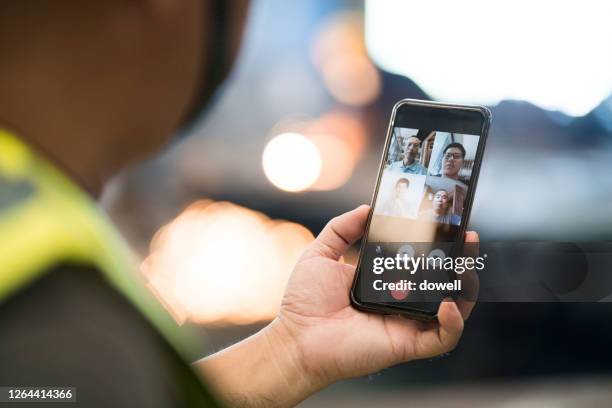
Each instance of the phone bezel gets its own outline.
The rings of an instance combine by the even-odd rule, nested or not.
[[[402,106],[415,106],[436,109],[445,109],[478,112],[482,117],[482,124],[480,132],[480,137],[473,167],[471,184],[467,194],[458,236],[463,237],[470,219],[473,200],[480,172],[481,165],[491,120],[491,112],[485,106],[454,104],[411,99],[403,99],[396,103],[393,108],[384,144],[384,148],[381,156],[376,184],[370,203],[371,208],[368,216],[364,238],[361,243],[359,256],[350,293],[350,302],[356,309],[368,312],[401,315],[418,320],[437,321],[437,312],[432,313],[428,311],[413,308],[400,307],[385,303],[360,302],[355,295],[357,281],[359,277],[364,249],[369,231],[373,214],[373,209],[378,192],[388,151],[397,113]]]

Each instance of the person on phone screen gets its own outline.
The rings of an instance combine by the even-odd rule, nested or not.
[[[410,199],[410,181],[406,178],[400,178],[395,184],[393,195],[389,198],[387,202],[383,204],[380,213],[382,215],[401,217],[407,218],[413,216],[414,204]]]
[[[403,159],[392,163],[389,165],[388,170],[397,171],[410,174],[425,175],[426,171],[425,167],[420,163],[416,159],[418,155],[421,144],[420,138],[413,136],[408,139],[404,152]]]
[[[464,146],[460,143],[454,142],[446,146],[443,151],[442,162],[442,173],[437,175],[458,181],[464,184],[467,184],[469,180],[459,175],[463,166],[466,153]]]
[[[425,210],[420,213],[419,217],[425,220],[443,224],[460,225],[461,219],[460,217],[450,211],[450,204],[449,193],[445,190],[439,190],[434,193],[432,204],[432,208],[429,210]]]

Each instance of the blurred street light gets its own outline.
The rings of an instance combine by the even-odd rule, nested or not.
[[[296,133],[284,133],[274,137],[269,141],[264,150],[262,158],[262,163],[264,172],[269,181],[277,187],[286,191],[295,192],[304,190],[312,186],[319,176],[321,171],[321,156],[317,148],[312,141],[300,134]]]
[[[166,307],[179,323],[190,321],[206,324],[245,324],[272,319],[277,313],[285,286],[293,266],[305,247],[313,238],[312,234],[301,225],[284,221],[274,221],[262,214],[227,202],[214,202],[203,200],[193,204],[156,234],[151,245],[151,253],[143,263],[141,269],[147,281],[147,285]]]
[[[381,85],[381,81],[379,73],[368,57],[365,46],[363,23],[363,14],[358,12],[342,12],[333,16],[322,24],[313,42],[312,49],[313,63],[321,72],[325,85],[334,98],[347,106],[361,106],[369,104],[379,96]]]
[[[311,122],[304,133],[317,146],[322,158],[322,168],[320,176],[312,186],[312,190],[332,190],[340,187],[346,183],[353,173],[364,153],[366,145],[366,133],[363,125],[359,119],[347,112],[333,111]]]

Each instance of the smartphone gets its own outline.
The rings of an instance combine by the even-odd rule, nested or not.
[[[371,204],[371,210],[361,248],[354,281],[350,295],[353,306],[359,310],[389,314],[398,314],[421,320],[436,320],[439,303],[461,285],[454,270],[450,272],[442,264],[462,252],[465,232],[468,223],[492,114],[486,107],[461,105],[406,99],[397,103],[393,109]]]

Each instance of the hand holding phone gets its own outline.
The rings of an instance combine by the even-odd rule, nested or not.
[[[275,354],[283,357],[292,356],[289,366],[296,372],[288,376],[295,385],[292,389],[298,389],[300,384],[308,384],[307,395],[337,380],[368,374],[402,362],[431,357],[451,351],[461,336],[464,318],[469,314],[471,305],[466,303],[464,308],[452,302],[443,302],[438,313],[439,324],[431,324],[407,319],[397,316],[364,313],[351,307],[349,293],[355,272],[355,267],[341,261],[342,257],[351,245],[363,236],[371,207],[364,205],[330,221],[316,239],[308,247],[298,261],[289,280],[278,317],[269,328],[273,344],[283,344],[275,349]],[[478,238],[473,234],[470,239]]]
[[[468,294],[468,301],[475,301],[474,289],[477,285],[473,270],[484,266],[484,259],[477,256],[464,257],[466,251],[473,256],[476,243],[464,244],[464,237],[470,214],[491,117],[487,108],[476,106],[452,105],[426,101],[402,100],[394,108],[384,148],[372,203],[372,211],[367,224],[351,294],[352,305],[363,311],[403,315],[422,320],[435,320],[440,304],[448,295],[457,298],[461,294]]]
[[[364,235],[363,245],[373,244],[374,254],[379,246],[382,253],[390,249],[385,242],[373,240],[371,233],[390,232],[392,239],[402,238],[407,231],[413,235],[421,229],[406,230],[391,222],[391,229],[374,230],[373,218],[377,213],[378,193],[384,171],[397,161],[387,160],[390,142],[388,138],[372,208],[363,206],[333,219],[309,246],[297,263],[286,288],[278,318],[265,329],[266,347],[273,347],[272,358],[283,373],[283,378],[294,384],[288,396],[285,389],[282,394],[294,404],[316,391],[337,380],[368,374],[399,363],[435,356],[453,350],[461,335],[464,321],[470,312],[474,302],[438,302],[427,315],[410,303],[401,302],[390,306],[385,303],[367,302],[358,288],[365,275],[363,250],[357,270],[341,260],[347,249]],[[478,171],[479,159],[474,161],[470,172],[453,163],[441,168],[442,174],[434,177],[446,177],[462,183],[466,180],[468,188],[463,196],[463,209],[458,205],[452,213],[438,210],[447,208],[450,197],[430,197],[427,208],[417,208],[417,210],[435,210],[423,214],[423,222],[434,231],[430,238],[440,237],[462,242],[472,196],[472,176]],[[444,160],[451,162],[472,157],[468,145],[465,155],[457,156],[457,149],[445,146],[428,148],[424,150],[422,141],[408,138],[398,143],[407,159],[394,167],[403,165],[401,178],[411,179],[413,174],[427,178],[430,167],[425,157],[446,156]],[[399,201],[379,211],[397,212],[382,217],[390,217],[392,221],[414,221],[419,214],[414,208]],[[400,199],[410,197],[410,185],[402,186],[396,181],[392,192]],[[396,107],[392,124],[403,124],[402,119],[413,119],[412,114],[405,118],[399,112],[405,101]],[[412,317],[436,319],[436,323],[404,319],[396,313]],[[477,242],[478,238],[474,232],[465,235],[466,242]],[[481,157],[482,147],[479,141],[475,157]],[[357,309],[380,312],[376,314],[363,313]],[[413,160],[419,160],[420,165],[415,165]],[[466,131],[464,135],[476,135]]]

